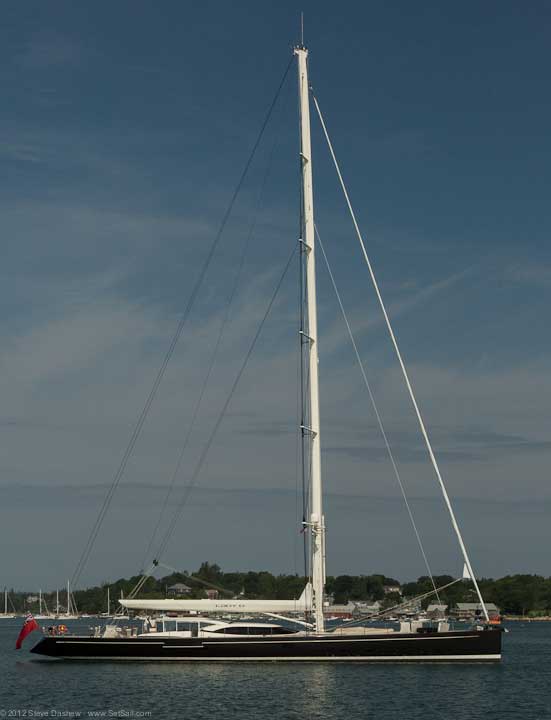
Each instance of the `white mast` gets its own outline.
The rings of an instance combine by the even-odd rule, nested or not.
[[[56,589],[56,616],[60,615],[59,614],[59,589]]]
[[[8,611],[8,597],[7,588],[5,588],[4,596],[5,602],[5,607],[4,614],[7,615]]]
[[[70,582],[71,581],[67,580],[67,610],[66,615],[69,616],[71,612],[71,608],[70,589]]]
[[[324,535],[325,531],[322,501],[318,369],[316,280],[315,267],[315,248],[310,125],[308,70],[307,64],[308,50],[302,45],[294,49],[298,59],[298,81],[299,85],[302,182],[302,247],[306,272],[308,325],[308,334],[301,339],[309,344],[309,427],[303,427],[301,432],[309,434],[311,444],[311,512],[308,524],[311,535],[312,587],[316,632],[324,632],[323,602],[325,579],[325,548]]]
[[[43,590],[39,589],[39,614],[42,615],[42,591]]]
[[[107,590],[107,616],[111,615],[110,614],[110,588],[108,585]]]

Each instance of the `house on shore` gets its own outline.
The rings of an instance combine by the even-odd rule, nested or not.
[[[443,619],[447,616],[448,606],[447,604],[429,604],[426,611],[429,618],[434,619]]]
[[[192,588],[183,583],[175,583],[167,588],[167,594],[175,596],[183,596],[188,595],[192,592]]]
[[[383,586],[383,590],[385,595],[392,594],[402,595],[402,591],[401,586],[396,584],[391,584],[393,585],[385,585]]]
[[[478,618],[483,618],[483,611],[480,603],[457,603],[457,606],[449,613],[456,619],[462,621],[472,621]],[[488,614],[491,619],[496,619],[500,617],[500,609],[493,603],[485,603]]]
[[[326,617],[351,618],[356,610],[356,603],[352,602],[348,602],[347,604],[337,604],[327,605],[324,609],[324,614]]]

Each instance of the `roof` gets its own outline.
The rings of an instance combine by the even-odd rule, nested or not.
[[[480,603],[457,603],[457,609],[461,611],[471,611],[482,610],[482,607]],[[487,611],[499,611],[499,608],[493,603],[485,603]]]
[[[176,583],[168,587],[168,590],[183,591],[191,591],[190,587],[183,583]]]
[[[352,612],[356,609],[356,604],[352,602],[348,602],[347,604],[338,604],[326,606],[324,609],[325,612]]]
[[[440,611],[444,612],[448,609],[448,605],[444,604],[430,604],[427,608],[427,612],[435,612]]]

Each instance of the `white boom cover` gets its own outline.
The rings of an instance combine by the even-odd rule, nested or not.
[[[120,599],[119,603],[126,608],[136,610],[155,610],[167,612],[184,611],[239,613],[246,613],[303,612],[312,610],[312,584],[308,583],[298,600],[249,600],[236,598],[230,599]]]

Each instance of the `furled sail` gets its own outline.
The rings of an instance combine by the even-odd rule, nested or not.
[[[312,608],[312,588],[309,582],[298,599],[290,600],[250,600],[238,598],[229,599],[122,599],[118,602],[125,608],[133,610],[154,610],[164,612],[183,612],[188,611],[238,613],[268,613],[309,612]]]

